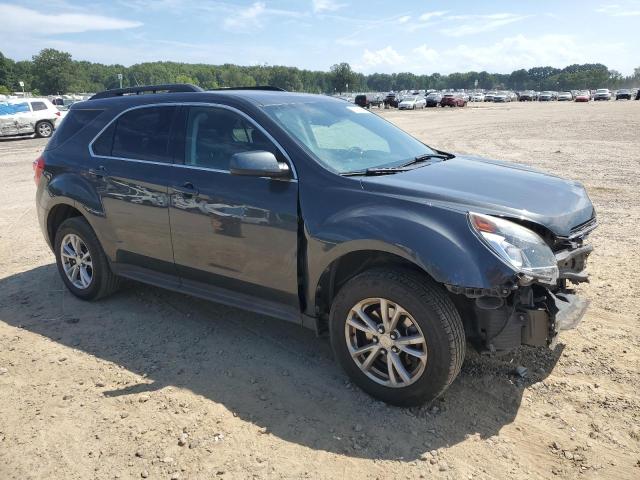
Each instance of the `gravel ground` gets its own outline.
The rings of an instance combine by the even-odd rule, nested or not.
[[[290,324],[131,282],[116,295],[98,303],[81,303],[64,290],[36,222],[31,164],[45,145],[43,140],[0,141],[0,479],[227,478],[481,478],[640,478],[640,301],[639,194],[640,102],[554,103],[545,104],[471,105],[463,109],[431,109],[415,112],[380,111],[383,116],[437,148],[519,162],[580,180],[586,185],[599,213],[600,227],[592,237],[595,251],[589,261],[593,282],[580,290],[593,302],[579,329],[564,333],[556,350],[524,348],[505,358],[485,358],[469,353],[461,374],[442,399],[427,407],[404,409],[385,406],[353,387],[333,362],[327,340]],[[529,369],[526,379],[513,374],[519,364]]]

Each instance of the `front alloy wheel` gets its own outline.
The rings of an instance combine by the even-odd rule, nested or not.
[[[424,335],[418,324],[404,308],[385,298],[370,298],[357,303],[349,312],[345,327],[345,336],[350,354],[353,360],[363,373],[376,383],[393,388],[405,387],[415,382],[422,374],[426,366],[427,358],[427,349]]]
[[[355,384],[374,397],[389,403],[402,406],[418,405],[433,400],[443,393],[459,373],[465,353],[465,337],[462,322],[456,308],[443,287],[421,272],[403,267],[371,269],[358,274],[342,285],[333,301],[330,314],[330,338],[336,359]]]

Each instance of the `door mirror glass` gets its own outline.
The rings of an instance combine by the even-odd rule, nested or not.
[[[248,176],[269,177],[290,177],[290,168],[284,163],[279,163],[273,153],[266,151],[252,151],[248,152],[235,153],[231,158],[229,168],[231,174]]]

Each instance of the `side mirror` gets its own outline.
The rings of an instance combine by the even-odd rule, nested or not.
[[[230,173],[235,175],[250,176],[279,178],[290,177],[290,170],[288,165],[278,162],[274,154],[267,151],[251,151],[234,154],[231,158],[230,163]]]

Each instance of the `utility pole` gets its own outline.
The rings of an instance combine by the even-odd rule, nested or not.
[[[123,75],[122,73],[118,73],[117,75],[119,82],[120,89],[124,88],[123,87]]]

